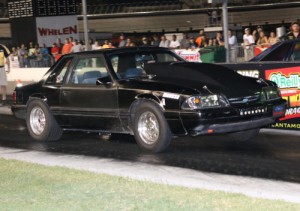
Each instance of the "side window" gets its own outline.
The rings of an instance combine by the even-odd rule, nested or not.
[[[153,56],[146,54],[138,54],[131,53],[127,54],[124,54],[114,55],[110,57],[110,60],[113,68],[116,74],[119,79],[126,79],[141,76],[145,74],[144,69],[143,70],[144,66],[145,59],[152,60],[153,60]]]
[[[96,85],[96,83],[97,79],[102,78],[107,78],[106,82],[110,78],[108,75],[107,71],[103,57],[86,57],[84,58],[79,58],[75,65],[73,69],[69,80],[69,84],[83,84]]]
[[[57,68],[50,74],[46,81],[47,84],[62,84],[65,77],[68,69],[70,65],[73,58],[73,57],[69,58],[66,58],[59,63]]]
[[[179,61],[177,58],[167,53],[158,53],[156,54],[157,58],[157,62],[159,63],[170,62],[174,62]]]

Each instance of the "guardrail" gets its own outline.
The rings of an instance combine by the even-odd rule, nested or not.
[[[239,63],[248,61],[263,51],[270,47],[271,46],[267,46],[263,47],[255,45],[249,46],[238,45],[236,46],[232,46],[229,51],[230,53],[230,63]],[[222,46],[211,46],[200,49],[201,60],[204,62],[211,63],[216,63],[225,62],[225,48]]]
[[[7,94],[10,95],[12,94],[14,89],[17,85],[19,83],[21,83],[23,85],[39,81],[43,76],[49,69],[50,68],[18,68],[12,67],[9,73],[7,73],[7,79],[8,83],[7,90]]]

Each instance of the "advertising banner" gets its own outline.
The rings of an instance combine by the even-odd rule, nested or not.
[[[36,18],[36,22],[37,38],[38,42],[40,45],[44,44],[48,47],[52,46],[53,43],[56,42],[57,38],[61,38],[62,43],[65,38],[73,37],[75,39],[79,39],[78,26],[77,16],[75,15],[63,16],[43,17],[40,17]]]
[[[175,53],[184,59],[190,62],[201,62],[200,57],[199,49],[192,50],[178,49],[179,50],[175,50]]]

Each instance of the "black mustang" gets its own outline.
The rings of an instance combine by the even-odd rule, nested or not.
[[[285,113],[286,101],[282,99],[276,85],[272,82],[261,79],[255,79],[242,76],[229,69],[216,65],[187,62],[168,49],[147,47],[110,49],[65,55],[51,68],[39,82],[21,87],[15,88],[12,110],[16,117],[26,119],[28,130],[34,140],[51,141],[60,139],[63,130],[75,130],[130,134],[135,136],[136,141],[141,148],[148,151],[159,152],[167,148],[173,136],[186,135],[196,136],[206,134],[230,134],[231,137],[241,139],[249,139],[258,134],[260,128],[272,124],[279,118],[283,117]]]

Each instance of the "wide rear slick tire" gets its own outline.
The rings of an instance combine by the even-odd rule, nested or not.
[[[149,100],[140,100],[136,105],[132,111],[132,123],[135,139],[140,148],[144,151],[157,153],[166,150],[170,143],[172,136],[169,126],[165,118],[161,108],[158,104]]]
[[[27,112],[26,121],[28,131],[30,135],[34,140],[41,141],[55,141],[61,138],[63,132],[51,113],[47,105],[41,100],[34,100],[29,103],[29,104],[27,108]]]

